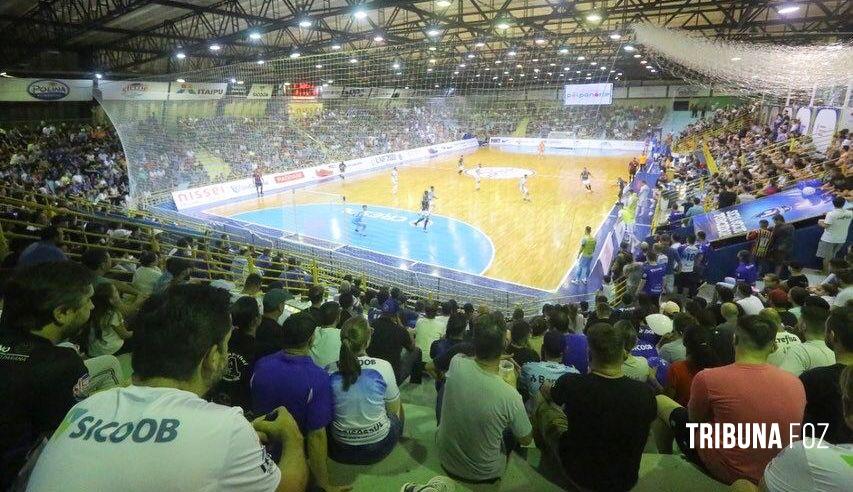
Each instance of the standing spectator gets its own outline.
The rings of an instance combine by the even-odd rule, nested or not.
[[[775,270],[776,275],[782,275],[783,268],[791,261],[793,251],[795,230],[793,225],[786,223],[782,214],[775,214],[773,218],[774,225],[772,234],[771,243],[768,250],[768,257]]]
[[[74,263],[64,262],[44,262],[19,269],[8,281],[4,290],[4,302],[0,325],[0,393],[0,488],[5,490],[25,462],[27,454],[39,441],[53,432],[69,409],[87,396],[89,374],[80,356],[71,348],[56,345],[76,335],[88,320],[93,306],[91,301],[93,276],[88,270]]]
[[[328,491],[338,490],[331,484],[327,469],[327,444],[326,427],[333,421],[333,404],[330,378],[326,371],[315,364],[309,354],[316,326],[316,319],[308,313],[302,312],[287,318],[283,324],[283,350],[256,361],[251,382],[252,408],[257,415],[265,414],[279,407],[284,407],[293,417],[307,441],[308,462],[312,477],[319,487]]]
[[[219,383],[211,391],[211,401],[227,406],[238,406],[243,409],[244,415],[252,416],[251,405],[250,382],[255,361],[255,355],[256,345],[255,340],[256,330],[261,320],[261,315],[255,299],[251,297],[240,297],[230,308],[233,329],[228,344],[228,360],[226,369]]]
[[[29,245],[22,251],[18,259],[18,266],[22,267],[45,262],[50,262],[67,261],[67,257],[60,247],[63,241],[62,232],[59,228],[53,226],[49,226],[42,229],[39,233],[40,240]]]
[[[771,242],[773,233],[769,228],[769,222],[765,219],[759,220],[759,229],[751,231],[746,235],[746,239],[753,242],[751,253],[752,257],[759,268],[759,273],[765,273],[769,270],[767,264],[767,257]]]
[[[319,367],[324,368],[338,360],[341,345],[340,336],[340,330],[337,326],[342,311],[340,306],[337,302],[331,301],[323,303],[320,307],[321,316],[320,323],[315,332],[313,342],[311,346],[310,353],[313,360]]]
[[[842,249],[847,241],[851,222],[853,219],[853,211],[844,209],[846,202],[845,197],[837,196],[833,200],[834,209],[826,213],[823,219],[818,221],[818,225],[824,229],[818,245],[816,256],[822,259],[823,272],[827,273],[829,260],[835,258]]]
[[[120,490],[124,491],[173,490],[198,490],[211,487],[293,492],[305,490],[307,477],[301,432],[285,408],[278,408],[274,416],[249,423],[238,408],[209,403],[201,399],[225,371],[228,341],[231,329],[228,292],[202,285],[174,286],[167,295],[156,295],[145,303],[133,325],[136,341],[133,358],[134,385],[100,392],[70,410],[61,429],[53,436],[40,457],[29,484],[29,490]],[[257,431],[284,448],[276,467],[259,441]],[[86,474],[77,472],[85,467]]]
[[[292,295],[286,290],[277,288],[272,288],[263,296],[263,317],[259,326],[256,331],[256,356],[258,359],[276,352],[282,349],[283,345],[283,334],[280,322],[286,319],[286,314],[290,315],[285,306],[286,301],[292,299]]]
[[[541,390],[545,399],[557,405],[540,405],[535,415],[537,442],[544,452],[556,457],[573,484],[585,489],[615,491],[627,491],[637,483],[642,452],[648,437],[650,426],[655,417],[655,402],[652,390],[646,385],[625,377],[622,372],[624,353],[624,335],[622,331],[606,323],[598,323],[588,330],[590,354],[590,374],[565,374],[552,386],[545,384]]]
[[[779,367],[797,376],[810,369],[832,365],[835,361],[835,355],[825,342],[826,322],[829,315],[828,311],[820,307],[812,305],[803,306],[799,327],[805,338],[804,342],[790,347],[784,355]]]
[[[748,448],[691,448],[689,423],[777,424],[783,446],[790,442],[791,430],[801,423],[806,402],[803,386],[797,378],[786,372],[767,364],[767,358],[774,346],[775,329],[771,323],[759,316],[745,316],[739,320],[735,340],[735,363],[724,366],[706,369],[696,374],[693,379],[688,407],[684,407],[662,394],[657,397],[658,416],[665,425],[656,428],[661,432],[656,436],[659,450],[668,451],[672,441],[672,432],[681,450],[690,460],[706,469],[712,477],[726,484],[742,478],[758,483],[767,464],[781,449],[762,448],[753,444]]]
[[[819,429],[818,424],[829,424],[825,437],[828,442],[836,444],[853,442],[853,429],[845,425],[844,418],[840,411],[841,398],[838,383],[841,372],[848,366],[853,366],[853,308],[846,307],[832,311],[826,323],[826,335],[827,345],[831,347],[836,357],[833,364],[808,370],[799,375],[805,389],[807,402],[805,410],[804,423],[812,423]]]
[[[410,334],[402,325],[398,316],[398,303],[392,298],[388,298],[382,303],[380,316],[373,321],[372,326],[374,334],[371,338],[371,343],[367,350],[367,355],[388,361],[394,369],[398,386],[412,374],[414,363],[421,360],[420,350],[415,346]],[[402,354],[404,349],[406,350],[405,359]]]
[[[505,330],[491,319],[480,318],[475,328],[474,339],[475,358],[460,356],[453,357],[449,368],[442,407],[442,416],[437,435],[438,454],[443,468],[451,478],[470,483],[495,483],[502,477],[507,463],[507,455],[513,450],[515,440],[524,447],[532,442],[532,428],[521,398],[514,384],[510,385],[501,376],[501,357],[506,346]]]
[[[654,297],[658,297],[663,293],[664,287],[664,280],[667,270],[667,262],[659,263],[657,258],[653,254],[648,257],[647,262],[643,264],[642,272],[642,277],[637,290]]]
[[[392,451],[403,432],[404,416],[399,391],[393,369],[386,360],[370,357],[365,352],[370,343],[371,329],[363,317],[354,317],[347,320],[341,329],[341,350],[338,362],[330,366],[334,408],[334,416],[330,428],[329,451],[331,458],[340,463],[367,465],[379,462]]]

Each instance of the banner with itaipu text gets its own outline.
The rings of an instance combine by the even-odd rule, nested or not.
[[[93,81],[84,79],[16,78],[1,78],[0,83],[0,101],[27,102],[89,101],[93,96]]]

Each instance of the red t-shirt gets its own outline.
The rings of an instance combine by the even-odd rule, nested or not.
[[[670,367],[668,375],[668,386],[675,390],[675,394],[674,399],[682,406],[687,407],[690,397],[691,386],[693,379],[697,372],[695,366],[686,360],[681,360],[673,363]]]
[[[802,423],[806,403],[804,387],[798,377],[769,364],[749,364],[735,363],[721,367],[706,369],[696,374],[693,379],[689,407],[690,421],[699,422],[724,423],[777,424],[783,449],[789,445],[791,425]],[[778,453],[781,449],[755,447],[753,442],[752,448],[712,449],[698,449],[698,454],[707,468],[716,479],[728,484],[740,478],[746,478],[757,484],[762,477],[765,467]],[[771,428],[767,425],[768,439]]]

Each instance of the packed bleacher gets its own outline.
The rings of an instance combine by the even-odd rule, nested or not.
[[[500,488],[512,465],[540,457],[529,473],[547,475],[553,488],[605,491],[629,490],[655,478],[642,472],[652,456],[677,453],[690,465],[682,483],[672,484],[666,468],[657,479],[673,489],[800,490],[845,489],[853,474],[845,459],[853,450],[853,257],[847,239],[853,214],[841,204],[825,216],[819,254],[827,260],[827,273],[814,273],[774,255],[759,264],[747,248],[730,280],[709,283],[704,276],[715,250],[704,239],[660,232],[645,239],[636,252],[627,243],[616,253],[606,285],[586,301],[505,313],[474,301],[417,297],[399,287],[367,282],[355,272],[331,271],[304,262],[295,252],[257,248],[222,235],[165,230],[114,208],[92,210],[54,190],[12,182],[0,196],[3,310],[0,316],[0,459],[2,486],[28,490],[347,490],[355,483],[378,490],[449,491],[458,488]],[[698,424],[765,425],[779,436],[779,444],[768,448],[756,440],[733,449],[708,448],[693,441]],[[413,460],[437,460],[428,483],[408,483],[399,466],[369,485],[356,478],[394,458],[423,426]],[[768,234],[757,234],[754,243],[766,240],[769,251],[790,251],[793,231],[781,219]],[[415,392],[435,411],[411,422]],[[820,448],[801,439],[808,428],[820,431]]]

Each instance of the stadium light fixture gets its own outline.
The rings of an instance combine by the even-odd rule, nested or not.
[[[793,13],[799,10],[801,6],[797,5],[787,5],[783,6],[777,10],[778,14],[783,15],[785,15]]]
[[[635,49],[632,45],[625,45],[623,48],[624,50],[628,52],[632,52],[636,50]]]
[[[586,57],[584,56],[578,56],[577,59],[578,61],[582,61],[586,60]]]
[[[740,57],[733,57],[729,60],[734,61],[739,61],[743,59]]]
[[[315,68],[319,69],[323,68],[323,65],[321,64],[317,64],[316,63]]]
[[[353,15],[356,19],[361,20],[365,19],[367,17],[367,13],[363,10],[359,9],[354,11]]]
[[[249,34],[249,38],[256,41],[261,39],[262,35],[258,32],[252,32]]]
[[[634,54],[633,57],[636,58],[641,58],[641,55],[639,54]]]
[[[257,63],[258,65],[262,65],[266,62],[263,59],[257,60],[256,64]]]
[[[238,81],[234,78],[230,78],[229,81],[230,83],[234,84]]]
[[[447,7],[451,5],[451,2],[447,0],[440,0],[436,2],[436,6],[443,8]]]
[[[614,33],[609,36],[609,38],[612,40],[620,40],[622,36],[618,33]]]
[[[427,35],[431,37],[435,37],[439,35],[440,33],[440,31],[438,29],[432,28],[426,32]]]
[[[380,35],[375,35],[373,39],[375,42],[380,42],[384,41],[384,37]]]
[[[343,47],[339,44],[336,43],[331,46],[331,48],[334,50],[339,50]]]
[[[103,77],[101,73],[95,73],[95,77],[100,80]]]
[[[517,52],[515,51],[510,51],[506,54],[511,57],[512,57],[516,56]]]
[[[497,29],[504,30],[508,29],[510,26],[507,22],[503,21],[500,21],[496,26]]]
[[[312,22],[310,18],[302,18],[298,23],[299,27],[306,28],[310,27],[312,24]]]
[[[567,54],[569,52],[568,48],[561,48],[559,51],[560,54]]]
[[[289,57],[292,59],[295,59],[300,57],[301,55],[302,54],[297,51],[293,51],[295,52],[290,53]]]
[[[593,22],[594,23],[598,22],[602,20],[602,16],[596,12],[592,12],[586,16],[586,20],[589,22]]]
[[[209,45],[209,50],[212,51],[217,51],[221,50],[221,46],[218,44],[213,44]]]
[[[178,52],[176,55],[176,58],[179,59],[184,59],[186,58],[186,54],[182,52]]]
[[[175,82],[180,83],[185,83],[185,79],[179,78],[175,80],[177,81]]]
[[[393,63],[392,68],[397,69],[401,68],[400,67],[400,64],[398,62],[394,62],[396,63]]]
[[[545,39],[541,37],[538,37],[533,41],[537,44],[542,45],[540,44],[545,44],[546,40]]]
[[[351,58],[349,61],[349,62],[354,64],[359,62],[357,58]]]
[[[485,43],[481,41],[476,43],[475,42],[475,47],[476,47],[480,48],[485,46]]]

